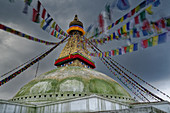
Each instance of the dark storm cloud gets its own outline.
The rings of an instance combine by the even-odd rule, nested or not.
[[[126,67],[133,72],[146,80],[161,88],[165,88],[170,87],[167,85],[164,87],[157,85],[157,81],[163,81],[167,80],[166,83],[170,78],[170,69],[169,71],[170,63],[170,54],[168,51],[170,48],[170,44],[168,41],[167,43],[143,50],[140,50],[136,52],[130,53],[124,55],[111,57],[121,64]],[[79,19],[83,22],[85,28],[97,21],[97,18],[100,12],[104,9],[104,5],[106,4],[106,0],[41,0],[43,5],[63,30],[66,31],[68,28],[69,23],[73,20],[75,14],[78,14]],[[48,46],[27,40],[6,32],[0,30],[0,75],[14,68],[37,55],[42,52],[47,50],[53,46]],[[29,8],[29,14],[27,15],[23,14],[22,12],[24,5],[23,0],[17,0],[13,3],[11,3],[7,0],[0,0],[0,22],[8,26],[16,29],[20,31],[45,40],[58,42],[59,40],[51,36],[40,28],[36,23],[31,22],[31,8]],[[6,84],[0,87],[0,98],[7,99],[13,97],[16,93],[23,85],[27,83],[35,77],[36,64],[29,69],[12,80]],[[40,67],[38,71],[38,75],[42,73],[46,72],[55,68],[54,64],[54,60],[58,57],[64,45],[60,45],[56,50],[49,55],[44,60],[40,61]],[[169,9],[168,5],[170,1],[166,0],[162,1],[161,5],[154,16],[153,20],[161,16],[167,15]],[[135,0],[130,0],[131,8],[124,12],[114,8],[113,13],[113,18],[117,19],[139,4],[139,1]],[[97,58],[92,58],[96,63],[97,70],[106,74],[112,77],[118,81]],[[121,44],[126,46],[127,42],[123,42],[115,41],[107,44],[109,45],[98,46],[103,50],[110,50],[110,46],[113,49]],[[36,0],[31,4],[36,8]],[[166,90],[168,94],[170,94],[170,90]],[[108,2],[114,1],[109,0]]]

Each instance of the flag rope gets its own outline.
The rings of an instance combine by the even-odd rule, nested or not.
[[[50,53],[57,47],[62,43],[65,41],[63,40],[65,40],[69,37],[67,37],[65,38],[58,43],[53,47],[37,58],[32,61],[28,64],[23,67],[14,73],[12,74],[0,81],[0,86],[1,86],[11,80],[18,75],[23,72],[36,63],[44,58]]]
[[[112,65],[114,65],[118,70],[119,68],[119,71],[123,73],[125,75],[137,85],[147,92],[148,94],[152,95],[152,96],[157,98],[158,100],[163,101],[165,101],[163,99],[157,96],[151,92],[143,86],[138,83],[133,79],[129,76],[122,70],[117,66],[109,59],[106,57],[106,59],[110,61]],[[102,51],[93,44],[91,43],[93,42],[88,41],[89,45],[91,45],[96,48],[100,53]],[[116,71],[116,70],[115,69],[115,71]]]

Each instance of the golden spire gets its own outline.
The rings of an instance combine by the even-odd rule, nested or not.
[[[83,29],[83,23],[80,21],[79,20],[77,15],[75,15],[74,19],[71,23],[70,21],[69,28],[67,31],[68,34],[73,35],[73,32],[76,31],[81,32],[78,34],[83,35],[85,34],[85,31]]]
[[[68,40],[68,41],[62,51],[58,59],[56,60],[55,65],[58,66],[62,66],[59,64],[65,65],[67,66],[70,60],[71,61],[74,62],[69,65],[73,66],[88,67],[95,68],[95,66],[89,54],[89,50],[88,52],[85,42],[82,38],[82,33],[81,31],[77,29],[70,29],[72,27],[74,28],[74,26],[79,26],[83,27],[83,23],[79,21],[77,15],[75,15],[74,20],[70,23],[69,27],[70,25],[69,31],[68,33],[71,33],[70,37],[71,36]]]

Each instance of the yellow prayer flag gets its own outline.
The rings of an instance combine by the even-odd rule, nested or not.
[[[134,44],[131,44],[130,47],[129,52],[133,52]]]
[[[149,7],[144,10],[146,10],[148,14],[152,15],[154,13],[150,10],[152,9],[152,5],[149,6]]]
[[[58,38],[58,32],[56,30],[56,38]]]
[[[50,26],[53,28],[55,27],[56,22],[52,22],[54,23]]]
[[[119,49],[116,49],[116,55],[119,55]]]
[[[45,21],[44,18],[41,22],[40,27],[42,28],[44,24]]]
[[[130,35],[133,35],[133,30],[130,30]]]
[[[154,36],[153,38],[152,36],[152,46],[154,46],[158,44],[158,36]]]
[[[124,18],[125,17],[121,17],[120,22],[123,22]]]
[[[111,36],[111,40],[113,40],[113,34],[111,34],[110,38]]]
[[[123,26],[123,33],[127,33],[126,27],[127,28],[126,24],[124,25]]]
[[[136,14],[140,9],[140,6],[138,5],[135,9]]]

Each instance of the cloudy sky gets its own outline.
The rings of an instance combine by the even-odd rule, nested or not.
[[[170,95],[170,68],[170,41],[166,42],[166,43],[153,47],[126,54],[119,56],[111,57],[121,64],[148,82],[152,84],[156,87],[160,89],[167,94]],[[51,15],[61,28],[65,31],[68,29],[69,22],[73,20],[75,14],[78,14],[79,19],[83,22],[85,28],[87,28],[90,24],[97,23],[97,19],[100,12],[104,10],[104,6],[107,1],[110,3],[116,2],[118,0],[54,0],[40,0],[43,5]],[[0,76],[23,63],[44,51],[48,50],[51,46],[47,46],[43,44],[27,40],[1,30],[0,31]],[[24,6],[23,0],[14,0],[14,3],[11,3],[7,0],[0,0],[0,23],[16,29],[22,32],[26,33],[44,40],[57,42],[61,40],[55,38],[51,36],[46,32],[41,29],[36,23],[31,22],[31,9],[30,7],[27,15],[22,13]],[[23,85],[34,79],[36,70],[37,64],[36,64],[9,82],[0,87],[0,99],[8,99],[12,98]],[[58,57],[61,51],[65,44],[62,44],[54,51],[40,62],[39,70],[38,71],[38,75],[48,71],[57,68],[53,65],[54,61]],[[170,12],[170,8],[168,5],[170,2],[169,0],[163,0],[158,8],[154,8],[154,15],[148,17],[153,20],[160,19],[158,18],[169,16]],[[123,11],[118,10],[116,6],[112,10],[113,22],[117,19],[125,14],[130,10],[137,6],[137,5],[144,0],[129,0],[131,6],[129,10]],[[112,41],[105,45],[99,46],[101,50],[107,50],[114,49],[121,46],[126,44],[126,41]],[[95,70],[102,72],[110,76],[121,84],[107,69],[101,62],[98,58],[92,58],[95,62],[97,67]],[[166,100],[168,99],[164,96],[163,96],[149,88],[153,93],[154,93]],[[36,0],[33,1],[32,6],[36,6]],[[141,81],[140,83],[145,86]],[[4,78],[0,78],[1,81]]]

